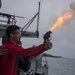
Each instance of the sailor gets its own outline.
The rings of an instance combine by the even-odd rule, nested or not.
[[[30,62],[31,58],[26,58],[21,56],[19,59],[18,66],[18,68],[17,75],[20,75],[20,70],[24,70],[22,71],[27,72],[29,70],[31,65],[31,60]],[[4,46],[1,46],[0,49],[0,55],[7,55],[8,51]],[[6,35],[5,34],[2,38],[2,44],[4,44],[8,39]],[[20,40],[17,44],[21,46],[22,46],[22,42]]]
[[[33,56],[37,54],[39,54],[47,50],[52,48],[52,44],[49,39],[44,40],[44,43],[39,45],[39,46],[28,48],[26,49],[18,45],[17,44],[18,41],[20,41],[21,37],[20,27],[19,27],[15,25],[12,25],[8,26],[6,30],[6,34],[8,38],[8,41],[3,44],[3,46],[4,46],[8,49],[8,53],[5,57],[4,55],[0,56],[0,75],[16,75],[17,68],[18,64],[18,58],[21,56],[23,56],[27,58],[28,57]]]

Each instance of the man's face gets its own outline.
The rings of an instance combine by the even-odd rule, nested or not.
[[[12,37],[11,37],[13,41],[17,42],[20,41],[21,37],[21,33],[20,29],[17,29],[13,34],[12,32]]]

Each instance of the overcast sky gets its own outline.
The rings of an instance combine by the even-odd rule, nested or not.
[[[71,10],[70,6],[69,6],[71,2],[74,2],[75,0],[41,0],[41,6],[40,17],[39,29],[40,35],[38,39],[36,38],[22,38],[23,47],[27,48],[28,47],[32,46],[33,45],[38,45],[43,42],[43,34],[45,34],[53,25],[55,21],[58,17],[62,15],[62,13],[66,10]],[[52,36],[52,40],[51,40],[53,44],[53,48],[50,50],[46,52],[54,55],[59,55],[64,57],[75,58],[75,35],[74,37],[75,31],[75,25],[74,27],[75,23],[75,19],[74,19],[72,20],[71,20],[65,24],[66,26],[61,27],[63,28],[59,28],[53,31],[51,35]],[[38,7],[38,1],[40,1],[40,0],[2,0],[2,9],[1,7],[0,12],[2,12],[14,15],[15,12],[15,15],[20,16],[26,17],[24,19],[18,18],[16,18],[17,22],[17,26],[18,25],[22,27],[37,13]],[[34,21],[34,22],[29,29],[31,31],[35,31],[36,29],[36,21]]]

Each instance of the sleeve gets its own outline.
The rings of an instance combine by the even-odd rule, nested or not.
[[[45,46],[46,45],[42,44],[38,46],[25,49],[20,46],[7,45],[5,45],[8,50],[8,54],[14,56],[14,55],[17,56],[23,56],[28,57],[29,56],[33,56],[41,52],[44,52],[45,50]]]

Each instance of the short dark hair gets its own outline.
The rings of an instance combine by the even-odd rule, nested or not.
[[[14,33],[17,29],[20,29],[20,27],[16,25],[12,25],[8,26],[6,30],[6,34],[8,38],[10,37],[10,33]]]

